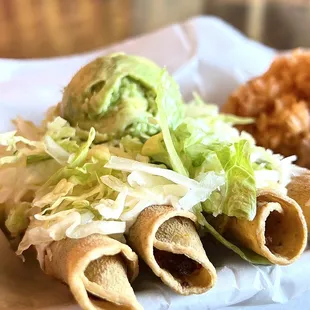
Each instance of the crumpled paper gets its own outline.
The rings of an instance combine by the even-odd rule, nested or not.
[[[176,78],[186,99],[190,99],[193,91],[198,92],[205,100],[222,105],[227,97],[239,84],[256,75],[263,73],[267,68],[275,55],[276,51],[246,38],[233,28],[215,17],[197,17],[182,24],[176,24],[141,37],[129,40],[105,49],[85,54],[53,59],[35,60],[16,60],[0,59],[0,132],[13,128],[9,121],[19,115],[39,123],[48,107],[61,101],[62,90],[76,71],[82,66],[99,55],[114,52],[125,52],[145,56],[166,67]],[[292,299],[303,296],[298,306],[309,304],[310,278],[310,250],[306,251],[298,262],[286,267],[273,266],[263,267],[254,266],[245,262],[228,250],[220,248],[214,249],[211,244],[206,244],[206,252],[217,268],[218,280],[215,287],[205,294],[185,297],[177,295],[166,287],[142,265],[140,276],[135,282],[134,286],[138,299],[145,308],[154,310],[165,309],[217,309],[234,305],[231,309],[262,309],[276,309],[268,305],[291,301],[287,305],[277,309],[290,309],[298,304]],[[0,309],[21,309],[68,310],[79,309],[72,298],[67,287],[43,274],[34,260],[28,259],[24,265],[10,248],[2,232],[0,230]]]

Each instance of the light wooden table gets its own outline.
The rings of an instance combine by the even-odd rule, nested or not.
[[[310,0],[0,0],[0,57],[17,58],[24,58],[47,57],[72,54],[92,50],[124,39],[132,36],[141,34],[172,23],[181,21],[196,15],[209,14],[216,15],[226,20],[251,37],[277,48],[284,49],[300,46],[310,46],[310,37],[307,32],[310,27]]]

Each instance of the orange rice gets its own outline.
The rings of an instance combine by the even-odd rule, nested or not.
[[[271,65],[267,72],[260,76],[251,80],[234,91],[223,108],[223,112],[242,116],[255,118],[255,124],[239,126],[239,129],[248,131],[255,137],[257,144],[271,149],[276,152],[287,156],[295,154],[298,156],[298,164],[310,168],[310,116],[309,112],[310,108],[310,52],[299,50],[295,50],[290,54],[282,56],[278,56]]]

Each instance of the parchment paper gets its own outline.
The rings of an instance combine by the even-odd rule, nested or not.
[[[39,122],[48,107],[57,103],[61,98],[63,87],[67,84],[74,73],[83,65],[99,55],[115,51],[122,51],[149,57],[162,66],[166,66],[180,84],[185,98],[190,99],[192,91],[200,93],[207,101],[222,104],[230,93],[237,85],[266,70],[276,52],[260,44],[249,40],[223,21],[213,17],[197,17],[182,24],[174,25],[142,37],[133,39],[106,49],[82,55],[64,58],[25,61],[0,59],[0,132],[13,128],[9,121],[18,115]],[[254,307],[258,309],[274,303],[284,303],[303,294],[303,301],[297,306],[304,305],[303,309],[309,309],[310,300],[306,291],[310,291],[310,250],[306,251],[298,262],[288,267],[261,267],[253,266],[243,261],[226,249],[212,247],[209,243],[206,248],[211,260],[217,267],[218,279],[216,286],[209,292],[203,295],[185,297],[176,295],[161,283],[142,265],[141,275],[134,285],[139,300],[146,309],[216,309],[236,305],[230,309],[246,309]],[[71,310],[79,308],[72,299],[66,286],[42,274],[34,260],[29,258],[24,265],[10,248],[4,236],[0,230],[0,309],[28,309]]]

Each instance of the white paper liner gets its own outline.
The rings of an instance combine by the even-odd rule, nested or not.
[[[116,51],[120,51],[149,57],[162,66],[166,66],[180,84],[185,98],[190,99],[192,91],[196,91],[209,102],[223,104],[231,91],[239,84],[265,71],[275,55],[275,51],[256,42],[250,41],[233,28],[215,17],[198,17],[181,24],[173,25],[150,34],[118,44],[106,49],[76,56],[41,60],[29,60],[25,61],[0,59],[0,132],[11,129],[10,119],[20,116],[39,122],[47,108],[60,100],[63,88],[69,81],[72,76],[80,67],[99,55]],[[231,305],[236,305],[230,309],[241,309],[255,306],[259,308],[276,303],[284,303],[303,294],[305,299],[303,305],[310,303],[310,299],[306,292],[310,290],[310,253],[308,249],[295,264],[285,267],[274,266],[270,267],[259,267],[250,265],[228,251],[211,256],[217,268],[218,280],[215,288],[203,295],[185,297],[176,295],[150,273],[142,273],[134,285],[139,300],[146,309],[176,309],[216,309]],[[29,262],[24,266],[9,248],[6,241],[0,231],[0,309],[31,309],[68,310],[79,309],[72,299],[65,286],[42,274],[38,267]]]

